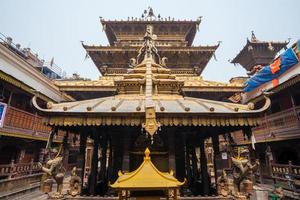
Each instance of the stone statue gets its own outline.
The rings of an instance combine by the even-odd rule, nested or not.
[[[137,63],[137,62],[135,58],[131,58],[130,61],[130,67],[135,67]]]
[[[81,185],[82,181],[80,177],[77,174],[77,168],[75,167],[73,167],[71,174],[70,185],[70,189],[68,190],[68,194],[74,197],[80,194],[81,192]]]
[[[52,159],[46,162],[45,166],[43,166],[40,162],[39,165],[41,169],[45,174],[43,176],[44,178],[42,178],[42,186],[45,179],[45,177],[49,178],[51,177],[56,181],[57,185],[57,190],[55,194],[54,195],[50,195],[50,198],[54,198],[56,199],[63,198],[62,192],[64,175],[65,175],[65,170],[63,166],[63,158],[60,154],[60,150],[58,153],[56,149],[53,149],[52,152],[53,153],[57,155]]]
[[[247,158],[242,156],[243,154],[248,152],[248,150],[243,150],[240,156],[239,154],[236,158],[234,157],[231,158],[233,163],[234,170],[233,171],[233,178],[234,188],[237,195],[239,195],[241,191],[241,183],[244,182],[252,183],[251,179],[251,175],[252,177],[254,171],[256,171],[259,165],[258,159],[253,166]]]
[[[229,195],[229,183],[227,175],[225,169],[224,171],[223,169],[222,174],[219,178],[218,176],[217,183],[217,191],[218,195],[220,195],[226,197]]]
[[[166,67],[167,67],[167,64],[166,64],[168,60],[168,58],[167,57],[163,57],[161,60],[161,66]]]

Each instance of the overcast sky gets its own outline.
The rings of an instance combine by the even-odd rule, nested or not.
[[[127,17],[140,17],[144,9],[149,6],[153,7],[155,13],[165,17],[171,16],[177,19],[195,19],[203,15],[200,29],[196,35],[194,45],[215,45],[219,41],[223,41],[216,52],[217,61],[211,59],[202,75],[209,80],[228,81],[231,77],[245,75],[245,71],[239,66],[235,66],[227,61],[234,58],[246,43],[246,38],[250,36],[253,29],[258,39],[263,40],[283,41],[292,38],[291,43],[300,38],[300,27],[299,23],[300,13],[300,0],[185,0],[179,1],[169,0],[66,0],[0,0],[0,32],[13,38],[15,43],[19,43],[24,47],[29,47],[41,57],[47,61],[54,57],[56,63],[70,75],[75,71],[85,77],[96,79],[101,76],[91,59],[85,60],[85,51],[79,42],[84,40],[85,44],[107,45],[108,42],[99,21],[99,15],[106,19],[127,19]]]

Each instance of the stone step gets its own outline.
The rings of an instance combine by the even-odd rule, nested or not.
[[[17,198],[14,199],[16,200],[46,200],[48,197],[49,196],[45,194],[38,190],[33,192],[32,192],[28,194],[21,196]]]
[[[21,188],[19,188],[15,190],[4,192],[0,193],[0,200],[11,199],[15,199],[19,197],[22,197],[35,191],[39,190],[40,184],[38,183],[34,183],[36,184],[32,184],[28,186],[25,186]]]

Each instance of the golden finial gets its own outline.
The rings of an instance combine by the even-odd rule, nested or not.
[[[144,151],[145,155],[145,159],[150,159],[150,155],[149,157],[150,153],[150,152],[149,148],[146,148],[145,153]]]

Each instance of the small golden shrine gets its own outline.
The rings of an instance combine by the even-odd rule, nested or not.
[[[119,190],[118,197],[119,195],[119,199],[129,199],[130,195],[129,191],[137,191],[158,190],[163,190],[167,192],[167,199],[171,198],[173,199],[177,199],[177,189],[185,183],[183,182],[179,182],[173,175],[172,169],[169,173],[160,172],[151,161],[150,150],[146,147],[144,161],[135,171],[127,173],[122,173],[120,170],[118,174],[119,176],[115,183],[109,186],[115,189]]]

